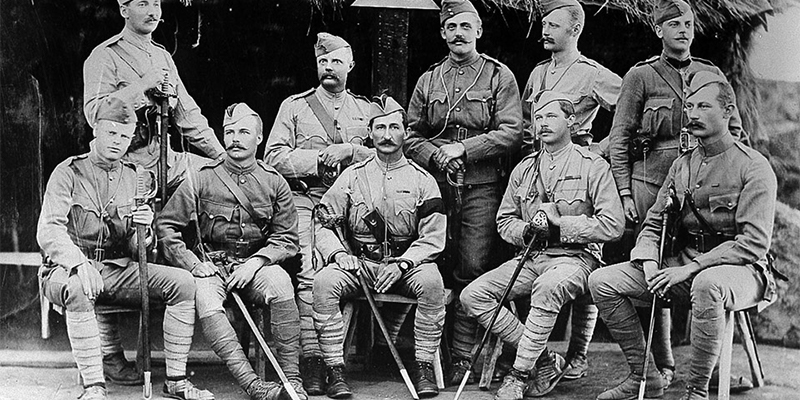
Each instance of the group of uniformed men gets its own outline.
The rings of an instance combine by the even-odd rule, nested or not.
[[[288,394],[277,382],[264,382],[252,369],[222,306],[229,291],[239,291],[249,303],[269,307],[277,361],[301,399],[314,394],[343,399],[353,394],[345,375],[342,300],[360,293],[359,274],[378,293],[392,292],[415,298],[413,386],[422,398],[439,394],[432,366],[445,323],[444,281],[457,292],[448,384],[457,384],[469,369],[479,323],[516,350],[495,399],[545,396],[562,379],[579,379],[588,373],[587,349],[599,311],[632,370],[624,381],[599,395],[597,399],[636,399],[639,382],[646,378],[646,396],[659,398],[671,382],[675,366],[670,347],[668,314],[659,314],[653,351],[656,367],[643,371],[646,338],[631,299],[653,302],[656,297],[691,306],[693,352],[685,399],[706,399],[725,324],[725,309],[749,307],[770,296],[771,272],[767,264],[776,198],[776,178],[765,158],[745,145],[732,88],[716,66],[690,55],[695,15],[684,0],[658,0],[653,13],[654,30],[664,46],[661,55],[635,65],[623,79],[578,51],[577,42],[584,25],[584,11],[576,0],[541,0],[542,44],[553,56],[534,68],[521,96],[514,76],[504,64],[475,50],[484,28],[470,0],[443,0],[440,16],[441,32],[450,54],[419,77],[407,111],[387,95],[371,101],[345,90],[354,62],[352,50],[343,38],[320,32],[315,48],[319,86],[284,100],[267,138],[265,160],[256,160],[256,149],[264,139],[262,118],[243,102],[225,109],[222,146],[183,84],[168,52],[150,39],[161,18],[160,0],[117,0],[126,24],[122,32],[97,46],[84,65],[84,111],[95,135],[88,154],[71,157],[57,166],[47,184],[37,237],[50,262],[43,269],[43,291],[50,300],[65,307],[69,339],[84,387],[82,399],[106,399],[106,379],[121,384],[141,384],[142,378],[124,356],[115,320],[94,313],[94,303],[139,303],[135,225],[147,226],[147,247],[157,245],[165,265],[149,263],[149,294],[164,301],[165,396],[181,399],[214,399],[213,393],[197,388],[187,379],[186,364],[196,314],[210,345],[252,399],[280,399]],[[156,218],[149,205],[138,202],[137,182],[143,169],[155,170],[159,155],[154,92],[169,98],[173,127],[209,158],[168,150],[168,189],[172,195]],[[628,262],[602,267],[601,245],[621,238],[627,220],[639,236]],[[573,303],[573,331],[566,359],[545,346],[562,306]],[[504,307],[493,324],[491,317],[515,268],[524,263],[507,300],[530,298],[530,310],[524,323]],[[591,126],[599,107],[616,111],[608,141],[593,144]],[[673,214],[677,243],[661,258],[663,213]],[[521,253],[503,264],[501,239],[519,249],[535,244],[534,256],[521,261]],[[301,258],[296,288],[284,266]],[[512,155],[521,148],[526,156],[507,174]],[[227,263],[209,258],[208,252],[224,253]]]

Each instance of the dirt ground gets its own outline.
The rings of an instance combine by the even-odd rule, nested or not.
[[[70,353],[62,351],[21,351],[1,350],[0,355],[0,400],[57,400],[74,399],[81,393],[77,382],[77,371],[72,364]],[[618,346],[608,343],[592,343],[590,350],[590,374],[585,378],[571,382],[563,382],[546,398],[555,400],[592,399],[604,389],[625,377],[627,369]],[[775,399],[785,400],[800,399],[800,350],[761,345],[759,351],[766,376],[767,387],[754,389],[744,394],[732,395],[732,399]],[[411,399],[393,365],[383,364],[364,369],[354,366],[348,371],[351,383],[355,392],[354,400]],[[232,377],[213,355],[202,360],[193,355],[189,366],[193,382],[214,392],[217,399],[246,400],[247,396],[234,382]],[[678,367],[676,380],[663,399],[672,400],[680,397],[688,369],[690,346],[675,347],[675,354]],[[141,387],[126,387],[109,384],[109,399],[132,399],[141,398]],[[466,400],[491,400],[498,384],[494,384],[491,391],[480,391],[476,385],[469,385],[462,398]],[[733,361],[733,373],[749,375],[746,358],[741,346],[735,345]],[[164,375],[163,363],[158,361],[159,353],[156,353],[154,372],[154,399],[159,399]],[[450,399],[454,398],[455,387],[445,389],[437,398]],[[555,350],[563,353],[566,346],[562,341],[551,344]],[[311,397],[322,400],[328,397]]]

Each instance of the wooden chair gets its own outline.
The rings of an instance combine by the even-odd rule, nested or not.
[[[362,305],[368,301],[363,294],[355,298],[347,300],[342,311],[344,330],[344,355],[346,360],[348,355],[348,351],[351,347],[355,329],[358,314],[361,307],[356,307],[356,303],[361,301]],[[412,306],[417,304],[417,299],[394,294],[381,294],[373,293],[374,299],[379,306],[384,303],[393,304],[404,304]],[[433,366],[437,385],[441,390],[445,387],[443,366],[442,365],[442,348],[446,348],[444,336],[439,351],[436,351]],[[454,295],[450,289],[445,289],[443,294],[445,306],[451,304],[454,299]],[[369,344],[370,350],[373,344],[371,340]]]
[[[726,311],[726,325],[723,337],[723,341],[719,361],[719,379],[718,400],[726,400],[730,399],[730,379],[731,365],[734,331],[734,326],[737,326],[739,330],[743,347],[747,355],[754,387],[760,387],[764,386],[764,374],[756,346],[755,337],[749,312],[752,309],[745,309],[741,310],[736,310]]]

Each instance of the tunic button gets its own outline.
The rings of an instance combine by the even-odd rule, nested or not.
[[[245,183],[245,179],[241,178],[243,179],[240,179],[240,183],[243,184]]]
[[[462,88],[456,88],[455,91],[456,93],[460,93],[461,89]]]
[[[732,207],[733,203],[732,202],[728,202],[727,205],[728,207]]]
[[[245,223],[241,223],[241,227],[244,228],[246,224]]]
[[[460,106],[459,108],[458,106],[455,110],[455,111],[460,112],[461,110]]]
[[[701,186],[699,183],[695,185],[695,188],[700,188]]]
[[[464,71],[459,69],[458,73],[459,75],[463,75],[464,73]]]
[[[114,179],[113,176],[110,176],[109,179],[111,181],[115,180]]]

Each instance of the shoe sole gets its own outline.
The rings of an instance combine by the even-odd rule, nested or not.
[[[345,392],[343,393],[339,393],[334,396],[334,395],[327,394],[328,397],[335,399],[342,399],[349,398],[354,394],[351,392]]]
[[[548,387],[543,391],[533,396],[525,396],[522,398],[526,399],[542,397],[550,393],[564,377],[566,375],[567,371],[565,368],[562,372],[553,379]],[[565,362],[565,365],[569,365],[568,362]]]
[[[655,400],[662,399],[664,395],[664,391],[662,390],[660,394],[655,394],[652,392],[645,392],[644,397],[644,399]],[[638,392],[635,394],[630,395],[632,396],[615,399],[613,400],[637,400],[638,398]],[[598,398],[595,399],[598,400],[602,400]]]
[[[576,375],[567,375],[569,374],[563,376],[562,380],[567,381],[571,381],[583,378],[587,376],[588,375],[587,371],[583,370],[580,374]]]

